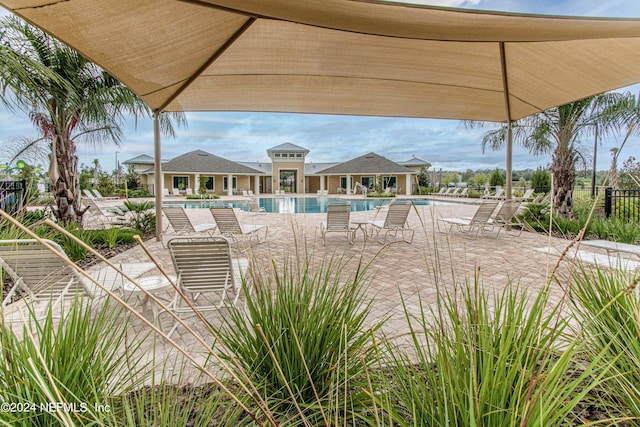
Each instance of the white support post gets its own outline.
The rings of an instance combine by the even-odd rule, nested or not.
[[[228,176],[227,174],[227,195],[229,196],[233,196],[233,175],[229,174]]]
[[[411,178],[411,174],[406,174],[406,189],[405,194],[407,195],[411,195],[411,185],[412,187]]]

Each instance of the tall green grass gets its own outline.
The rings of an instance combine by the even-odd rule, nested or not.
[[[583,265],[575,275],[571,301],[575,317],[580,327],[575,333],[583,344],[584,357],[591,359],[594,354],[604,353],[606,357],[602,359],[604,365],[603,369],[612,369],[612,375],[606,383],[604,395],[608,397],[607,401],[609,410],[617,416],[629,416],[635,419],[636,425],[640,423],[640,299],[638,287],[640,277],[637,272],[630,273],[621,268],[610,270],[599,268],[586,269]]]
[[[370,393],[366,393],[365,369],[374,358],[372,335],[380,326],[380,321],[367,328],[365,322],[373,304],[365,298],[364,272],[359,271],[348,277],[344,274],[345,261],[338,259],[328,259],[315,269],[310,263],[286,263],[281,269],[274,265],[273,270],[257,277],[255,290],[246,303],[246,309],[231,307],[219,332],[221,343],[231,352],[224,357],[236,363],[236,369],[246,376],[265,397],[272,411],[278,413],[278,420],[286,425],[340,425],[370,409],[371,403]]]
[[[94,423],[103,416],[95,411],[96,405],[111,405],[111,397],[139,386],[145,378],[134,355],[141,341],[131,334],[121,316],[123,312],[105,300],[104,305],[90,306],[79,299],[63,310],[59,319],[48,309],[42,318],[34,310],[28,309],[26,321],[21,331],[15,331],[8,325],[3,323],[0,329],[0,395],[5,403],[62,404],[76,404],[74,410],[56,408],[44,411],[39,407],[28,410],[0,411],[0,422],[15,426],[37,426],[82,425]]]
[[[574,344],[560,341],[560,337],[567,325],[558,318],[559,307],[549,306],[546,292],[542,292],[532,300],[510,283],[500,295],[488,296],[477,281],[473,285],[465,284],[460,291],[460,301],[450,294],[440,301],[440,309],[428,313],[422,306],[416,318],[405,308],[412,344],[409,350],[390,348],[389,378],[387,388],[391,401],[397,401],[398,405],[389,407],[398,425],[425,426],[560,426],[571,420],[573,409],[601,379],[594,371],[594,364],[588,363],[577,369]]]

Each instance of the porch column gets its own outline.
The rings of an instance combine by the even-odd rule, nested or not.
[[[351,183],[351,176],[352,175],[348,174],[346,176],[346,186],[347,186],[346,190],[346,194],[349,195],[351,194],[351,187],[350,189]]]
[[[411,195],[412,191],[411,190],[412,183],[411,182],[411,174],[406,174],[406,190],[405,194],[407,195]]]
[[[320,189],[322,193],[325,189],[325,177],[324,175],[320,175]]]
[[[260,177],[259,175],[255,175],[254,178],[254,186],[255,190],[254,193],[255,195],[259,195],[260,193]]]
[[[230,174],[228,175],[227,176],[227,195],[229,196],[233,196],[233,176],[234,175]]]
[[[194,194],[199,194],[200,182],[200,175],[199,173],[195,173],[194,176],[194,187],[192,190]]]

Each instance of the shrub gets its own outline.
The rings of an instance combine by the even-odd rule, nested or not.
[[[500,170],[496,168],[492,174],[489,181],[491,187],[496,187],[500,186],[501,187],[505,185],[505,179]]]
[[[118,218],[116,220],[118,225],[136,230],[144,234],[149,233],[154,231],[156,226],[156,216],[154,210],[155,205],[152,201],[140,202],[135,202],[126,200],[123,205],[124,206],[114,208],[114,212]]]
[[[531,179],[532,183],[532,188],[534,188],[537,193],[546,193],[550,191],[551,187],[551,176],[548,170],[537,169],[536,171],[532,173]]]
[[[61,318],[54,320],[51,305],[42,320],[28,307],[27,321],[21,334],[12,331],[11,326],[0,325],[0,362],[4,368],[0,370],[0,402],[32,402],[36,404],[54,402],[77,403],[79,411],[0,411],[0,424],[18,426],[103,425],[98,420],[102,416],[94,410],[94,404],[107,405],[111,396],[125,392],[145,380],[133,358],[128,357],[139,348],[139,341],[131,340],[135,334],[121,317],[122,311],[106,303],[102,307],[90,306],[76,300],[72,305],[62,312]],[[130,334],[126,348],[131,353],[123,352],[126,334]],[[81,410],[81,404],[86,404],[86,411]]]
[[[370,398],[363,391],[358,382],[363,380],[366,365],[373,357],[370,330],[365,330],[365,321],[371,309],[371,302],[365,302],[362,272],[346,279],[341,274],[345,264],[333,259],[323,263],[313,272],[310,265],[299,266],[297,271],[287,263],[281,272],[274,267],[273,273],[255,278],[257,285],[254,293],[247,301],[247,310],[230,307],[219,334],[221,342],[232,353],[223,356],[238,363],[239,375],[245,373],[272,406],[272,410],[286,416],[298,414],[312,425],[317,425],[325,416],[334,421],[334,416],[351,417],[340,410],[342,402],[351,411],[358,412],[370,406]],[[371,330],[376,331],[381,324],[375,324]],[[336,407],[339,392],[341,404]]]
[[[574,331],[582,342],[585,358],[596,359],[599,354],[604,353],[605,357],[601,359],[602,369],[613,369],[606,382],[606,386],[601,394],[606,405],[600,405],[607,407],[614,413],[625,415],[628,409],[636,420],[640,419],[640,342],[637,337],[640,326],[640,299],[638,295],[638,274],[631,274],[622,269],[613,269],[606,271],[599,268],[589,269],[581,268],[574,276],[574,284],[571,291],[571,301],[576,324],[581,326]]]
[[[386,388],[390,396],[381,396],[381,401],[391,402],[387,407],[394,419],[410,419],[413,426],[510,426],[521,425],[542,426],[563,425],[572,418],[572,410],[601,379],[594,374],[597,364],[584,362],[582,369],[577,370],[574,364],[576,352],[573,343],[559,343],[566,323],[558,322],[558,307],[548,307],[547,292],[542,292],[532,301],[511,284],[507,284],[502,292],[490,301],[479,283],[463,286],[460,300],[454,295],[443,296],[434,312],[427,314],[422,306],[417,319],[409,314],[409,308],[405,304],[405,314],[410,327],[412,344],[410,349],[389,348],[390,362],[384,372]],[[407,363],[416,358],[418,363]]]

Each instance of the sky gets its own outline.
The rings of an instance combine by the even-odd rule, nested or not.
[[[168,159],[198,149],[235,161],[267,161],[267,148],[288,142],[309,149],[308,161],[316,163],[345,161],[373,151],[395,161],[405,161],[414,156],[431,163],[433,168],[446,170],[489,169],[505,167],[505,150],[481,152],[482,135],[490,128],[467,129],[461,121],[447,120],[296,114],[270,113],[230,113],[186,113],[188,127],[178,130],[176,138],[162,140],[162,159]],[[403,0],[410,3],[523,13],[605,17],[627,17],[640,18],[640,1],[636,0],[436,0]],[[124,124],[124,135],[120,148],[108,143],[101,146],[78,145],[79,163],[90,166],[96,158],[104,170],[114,170],[117,162],[122,162],[142,154],[153,156],[153,124],[150,118],[137,121],[129,120]],[[37,136],[26,114],[10,112],[0,105],[0,162],[7,162],[9,153],[19,140]],[[548,167],[551,155],[534,156],[515,145],[513,155],[513,169]],[[610,149],[620,147],[623,136],[613,136],[602,140],[597,153],[597,170],[608,169],[611,161]],[[640,159],[640,137],[633,137],[625,145],[619,157],[619,163],[631,156]],[[582,141],[588,153],[593,151],[593,140]],[[639,94],[640,85],[620,89]],[[6,11],[0,8],[0,16],[7,15]]]

